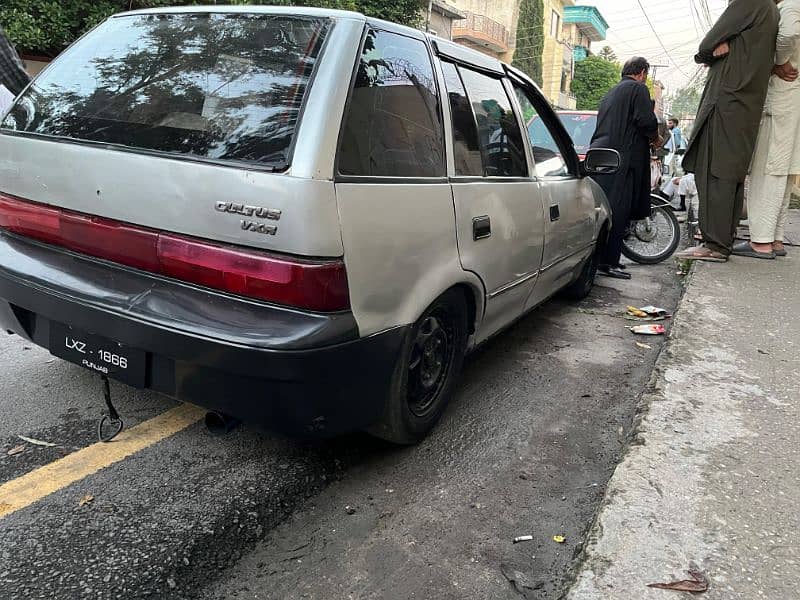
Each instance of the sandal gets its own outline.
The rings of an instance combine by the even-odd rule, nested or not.
[[[710,262],[716,262],[723,263],[728,261],[727,256],[703,246],[696,246],[675,254],[675,257],[682,260],[696,260]]]
[[[754,250],[749,241],[744,240],[735,243],[732,248],[732,254],[739,256],[762,259],[774,260],[776,255],[775,251],[765,252],[761,252]]]

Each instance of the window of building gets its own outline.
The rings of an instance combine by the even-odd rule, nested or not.
[[[458,68],[471,103],[476,120],[478,141],[482,150],[484,171],[485,176],[506,177],[525,177],[528,173],[526,157],[520,127],[510,101],[501,80],[466,68]]]
[[[354,176],[405,177],[434,177],[445,176],[443,132],[439,106],[439,96],[427,47],[422,41],[396,34],[378,30],[370,30],[366,38],[355,78],[343,127],[338,166],[340,174]]]
[[[553,10],[551,16],[551,24],[550,33],[551,37],[555,39],[559,39],[560,35],[561,16],[557,11]]]

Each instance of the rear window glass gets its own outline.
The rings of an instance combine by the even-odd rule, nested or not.
[[[329,25],[328,19],[252,14],[175,14],[113,17],[73,47],[38,78],[7,116],[1,127],[19,131],[192,156],[204,159],[259,162],[279,170],[288,166],[290,150],[303,101]]]

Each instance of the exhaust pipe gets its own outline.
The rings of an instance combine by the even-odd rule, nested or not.
[[[241,423],[238,419],[217,411],[210,411],[206,413],[204,421],[207,429],[212,435],[219,436],[225,435],[237,427]]]

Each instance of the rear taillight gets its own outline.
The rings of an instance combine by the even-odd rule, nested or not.
[[[193,238],[166,233],[99,217],[91,216],[37,204],[0,194],[0,227],[14,233],[81,253],[195,284],[239,295],[321,312],[333,312],[349,309],[349,296],[345,267],[342,260],[316,261],[275,256],[267,253],[216,244]]]

